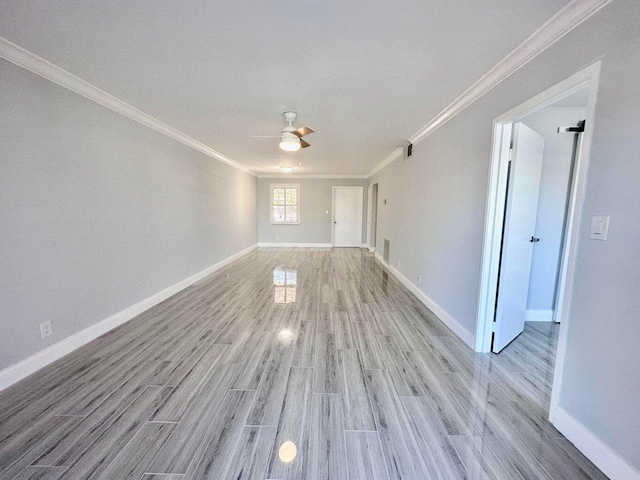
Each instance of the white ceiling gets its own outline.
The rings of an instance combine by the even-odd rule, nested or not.
[[[401,145],[474,82],[566,4],[569,0],[431,0],[358,2],[346,0],[201,1],[115,0],[85,1],[55,0],[3,0],[0,6],[0,35],[61,67],[258,173],[276,173],[278,161],[277,139],[252,139],[252,135],[277,135],[284,124],[281,113],[292,109],[300,114],[296,126],[309,125],[317,132],[305,138],[313,146],[284,158],[284,163],[302,164],[295,173],[364,175]]]

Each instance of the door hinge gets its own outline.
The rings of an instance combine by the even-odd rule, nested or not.
[[[496,321],[493,321],[492,324],[492,330],[490,331],[495,332],[496,330]]]
[[[508,157],[508,161],[510,162],[512,161],[513,153],[513,149],[509,149]]]

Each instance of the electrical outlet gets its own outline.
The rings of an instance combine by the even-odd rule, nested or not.
[[[52,323],[51,321],[47,321],[39,324],[40,328],[41,338],[44,338],[49,336],[52,335],[53,331],[52,327]]]
[[[421,282],[421,275],[418,275],[417,278],[418,284],[422,283]]]

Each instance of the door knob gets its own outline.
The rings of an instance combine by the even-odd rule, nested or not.
[[[531,236],[531,239],[529,241],[532,243],[536,243],[540,241],[540,239],[533,236]]]

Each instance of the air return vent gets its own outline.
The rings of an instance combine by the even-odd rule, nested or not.
[[[412,147],[413,147],[412,143],[408,142],[403,146],[403,159],[405,160],[412,156]]]

